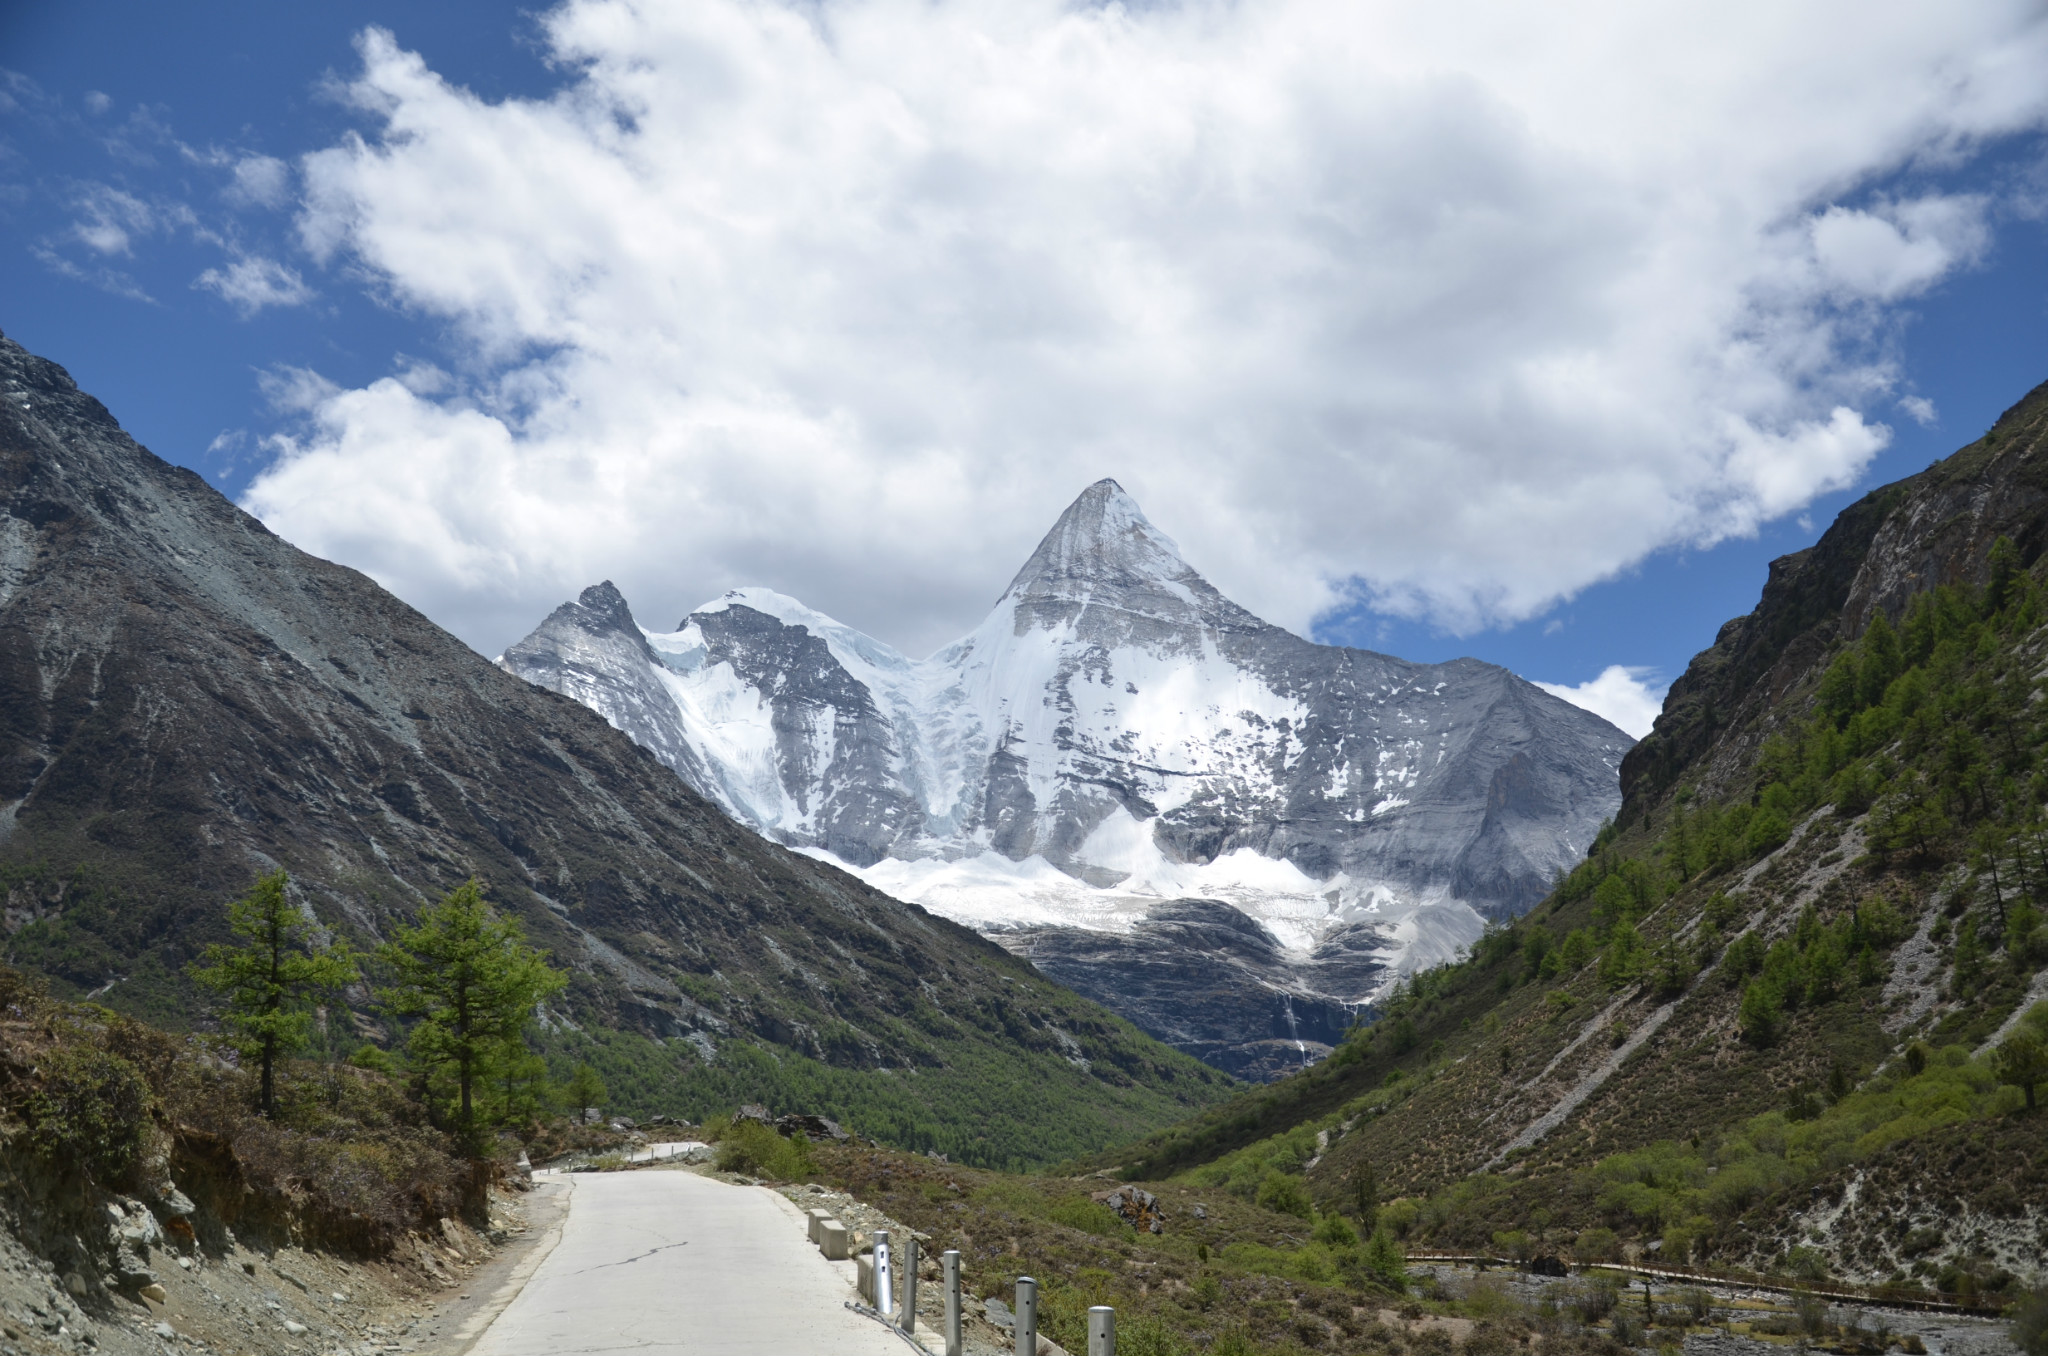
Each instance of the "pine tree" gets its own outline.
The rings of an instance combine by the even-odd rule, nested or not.
[[[575,1066],[563,1093],[574,1114],[579,1117],[589,1108],[601,1108],[605,1100],[607,1091],[602,1079],[586,1061]]]
[[[479,1152],[491,1116],[478,1117],[478,1095],[527,1054],[523,1038],[536,1006],[566,987],[566,977],[548,965],[544,955],[527,945],[517,920],[497,917],[485,901],[478,881],[471,879],[422,912],[418,926],[399,928],[377,954],[396,979],[386,997],[393,1014],[416,1020],[408,1040],[412,1056],[432,1086],[453,1084],[453,1128],[472,1152]]]
[[[1397,1292],[1407,1290],[1408,1278],[1405,1268],[1405,1254],[1383,1222],[1375,1230],[1366,1245],[1364,1259],[1366,1267],[1380,1283]]]
[[[226,999],[227,1009],[223,1019],[239,1050],[259,1063],[259,1109],[266,1118],[276,1115],[275,1068],[279,1059],[305,1048],[312,1034],[312,1011],[316,997],[358,981],[357,967],[343,947],[316,954],[303,940],[310,921],[287,896],[288,874],[280,871],[262,879],[247,895],[229,906],[229,926],[237,942],[210,944],[190,973],[199,984]]]
[[[1352,1175],[1352,1188],[1354,1211],[1361,1230],[1369,1234],[1375,1229],[1378,1217],[1378,1186],[1373,1168],[1369,1162],[1361,1162]]]
[[[2024,1094],[2027,1110],[2033,1110],[2036,1105],[2035,1087],[2048,1079],[2048,1048],[2030,1032],[2020,1031],[2007,1038],[1998,1048],[1995,1055],[1995,1072],[2000,1082],[2020,1087]]]

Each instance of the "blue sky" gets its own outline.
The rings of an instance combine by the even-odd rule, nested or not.
[[[1163,6],[1120,17],[1050,5],[655,6],[596,0],[551,12],[500,5],[14,5],[1,12],[0,330],[63,364],[155,452],[198,470],[308,549],[360,566],[488,652],[583,584],[615,576],[651,625],[738,583],[767,583],[917,653],[969,628],[1063,503],[1098,474],[1117,475],[1205,573],[1257,612],[1321,638],[1428,660],[1468,653],[1565,686],[1625,665],[1653,690],[1755,599],[1768,559],[1809,544],[1849,498],[1955,450],[2048,373],[2041,20],[2026,6],[1856,37],[1868,50],[1824,53],[1765,7],[1651,29],[1596,5],[1562,13],[1563,39],[1468,37],[1483,3],[1441,29],[1308,0],[1247,11]],[[1855,27],[1813,5],[1812,33]]]

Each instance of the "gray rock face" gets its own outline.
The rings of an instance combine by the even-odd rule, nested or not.
[[[1328,995],[1369,991],[1384,973],[1383,936],[1374,928],[1354,924],[1329,934],[1305,957],[1284,950],[1265,927],[1232,905],[1191,898],[1160,904],[1125,933],[1077,928],[1021,928],[1004,933],[1001,940],[1051,977],[1121,1013],[1150,1034],[1240,1077],[1264,1081],[1295,1071],[1327,1055],[1359,1015],[1352,1005]]]
[[[1067,980],[1163,1035],[1158,1002],[1113,999],[1113,984],[1083,978],[1083,954],[1131,953],[1099,939],[1052,943],[1050,928],[1110,933],[1171,953],[1186,937],[1159,912],[1168,902],[1196,896],[1226,903],[1260,924],[1291,967],[1343,929],[1370,929],[1369,961],[1322,971],[1322,989],[1273,988],[1229,1033],[1187,1034],[1183,1046],[1230,1068],[1226,1046],[1276,1038],[1254,1008],[1364,1002],[1398,971],[1443,960],[1476,937],[1486,918],[1508,918],[1535,903],[1619,805],[1617,766],[1631,739],[1614,727],[1495,666],[1464,659],[1434,666],[1309,642],[1246,613],[1202,578],[1113,481],[1100,481],[1069,507],[974,633],[919,662],[770,590],[738,590],[693,612],[671,633],[641,631],[608,583],[589,590],[502,657],[507,669],[588,703],[739,819],[778,841],[835,857],[876,885],[1043,957]]]

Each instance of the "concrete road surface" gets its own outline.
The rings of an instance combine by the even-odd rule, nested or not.
[[[471,1356],[815,1356],[914,1356],[910,1347],[880,1323],[843,1307],[852,1296],[852,1264],[827,1262],[806,1239],[805,1219],[789,1201],[765,1189],[730,1185],[683,1170],[574,1174],[568,1217],[558,1244],[471,1349]]]

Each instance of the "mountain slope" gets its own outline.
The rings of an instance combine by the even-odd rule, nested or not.
[[[2004,1294],[2048,1279],[2048,1163],[2039,1152],[2045,1127],[2000,1051],[2030,1031],[2048,1041],[2048,562],[2048,387],[2040,388],[1957,455],[1851,505],[1813,548],[1777,562],[1756,612],[1728,623],[1675,687],[1655,730],[1624,762],[1627,799],[1615,826],[1542,906],[1482,940],[1469,962],[1426,974],[1317,1069],[1244,1096],[1115,1156],[1135,1173],[1252,1190],[1266,1173],[1298,1173],[1332,1206],[1377,1180],[1391,1221],[1418,1243],[1606,1255],[1631,1250],[1672,1261],[1792,1270],[1959,1295]]]
[[[1074,501],[973,633],[920,662],[767,589],[736,590],[690,614],[672,633],[642,631],[609,583],[592,587],[502,656],[508,670],[587,702],[738,818],[776,840],[831,856],[881,887],[1064,966],[1063,977],[1114,1004],[1141,987],[1155,996],[1119,1008],[1155,1033],[1170,1028],[1172,1008],[1229,1001],[1203,966],[1163,990],[1135,975],[1132,949],[1066,932],[1129,933],[1173,900],[1220,900],[1260,923],[1223,965],[1252,986],[1229,1029],[1183,1044],[1228,1067],[1268,1073],[1327,1047],[1301,1029],[1327,1034],[1400,970],[1438,962],[1536,900],[1616,807],[1615,774],[1629,739],[1609,724],[1496,667],[1465,659],[1435,666],[1305,641],[1238,608],[1203,579],[1114,482],[1103,480]]]
[[[113,1004],[176,1021],[192,1016],[181,967],[221,928],[222,903],[261,872],[282,864],[326,929],[366,941],[471,873],[576,975],[552,1040],[610,1062],[614,1082],[663,1110],[740,1091],[785,1102],[801,1087],[872,1130],[1000,1162],[1054,1151],[1037,1116],[983,1101],[1005,1087],[1073,1109],[1052,1137],[1099,1141],[1215,1097],[1223,1080],[1059,988],[976,935],[743,830],[585,707],[507,675],[359,574],[300,553],[190,474],[142,450],[58,366],[0,338],[0,841],[9,955]]]

